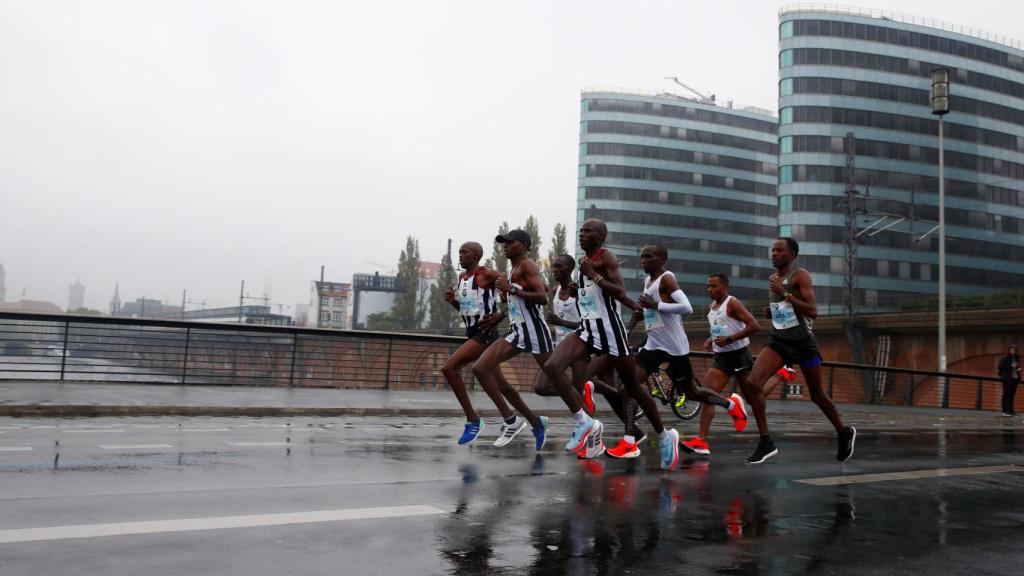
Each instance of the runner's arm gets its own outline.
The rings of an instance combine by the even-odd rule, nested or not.
[[[516,295],[522,298],[526,301],[535,304],[544,305],[548,304],[547,289],[540,274],[539,269],[535,263],[530,260],[526,260],[522,265],[522,269],[525,276],[524,281],[524,288],[519,290]]]
[[[784,298],[802,315],[812,319],[817,319],[818,313],[810,275],[806,270],[800,268],[794,277],[797,285],[794,290],[790,292],[789,296]]]
[[[739,320],[745,324],[744,329],[728,337],[727,336],[728,343],[734,342],[749,337],[759,331],[760,327],[758,321],[750,313],[740,301],[733,297],[729,302],[727,311],[730,316]]]
[[[618,301],[631,310],[636,310],[640,307],[637,302],[630,298],[624,286],[624,282],[618,262],[614,255],[607,251],[602,254],[600,262],[594,264],[602,266],[604,271],[603,280],[599,285],[602,290],[611,297]]]
[[[662,312],[673,314],[688,315],[693,313],[693,307],[684,293],[680,288],[678,283],[673,274],[667,274],[662,277],[659,289],[660,300],[657,309]]]

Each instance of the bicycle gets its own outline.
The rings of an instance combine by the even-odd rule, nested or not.
[[[664,405],[669,405],[673,413],[682,420],[691,420],[701,412],[702,403],[694,400],[688,400],[685,394],[677,391],[675,385],[667,375],[665,367],[659,367],[659,369],[649,375],[645,383],[650,394]],[[701,387],[700,382],[695,375],[693,379],[695,387]]]

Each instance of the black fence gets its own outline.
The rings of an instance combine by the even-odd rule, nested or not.
[[[284,327],[84,316],[43,315],[0,312],[0,380],[79,381],[184,384],[438,390],[447,387],[439,369],[464,340],[457,337],[311,329]],[[826,362],[823,366],[823,386],[838,402],[999,410],[1001,383],[992,377]],[[523,354],[501,367],[508,381],[519,390],[531,391],[538,368],[530,355]],[[795,382],[777,386],[770,395],[771,399],[804,400],[811,398],[801,376]],[[695,351],[691,356],[696,374],[700,377],[710,368],[710,354]],[[467,368],[462,377],[473,386],[473,377]]]

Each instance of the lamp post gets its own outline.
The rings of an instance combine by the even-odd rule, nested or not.
[[[946,280],[945,257],[945,205],[944,192],[945,188],[944,173],[944,127],[943,118],[945,114],[949,113],[949,70],[945,68],[937,68],[931,71],[932,79],[931,102],[933,114],[938,116],[938,141],[939,159],[938,177],[939,181],[938,236],[939,247],[938,262],[939,301],[938,322],[939,335],[938,340],[938,349],[939,371],[945,373],[947,366],[946,343]],[[944,407],[948,405],[946,381],[942,380],[940,384],[940,398]]]

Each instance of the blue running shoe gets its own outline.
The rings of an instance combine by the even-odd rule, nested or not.
[[[573,453],[578,453],[587,447],[587,441],[595,432],[600,430],[601,426],[600,422],[595,419],[588,419],[588,421],[577,423],[571,436],[565,445],[566,451]]]
[[[679,454],[678,450],[679,436],[678,432],[674,429],[669,429],[663,437],[659,438],[659,442],[661,451],[661,468],[667,471],[671,471],[676,468],[679,460]]]
[[[475,422],[467,422],[465,425],[464,431],[458,441],[458,445],[466,445],[475,441],[484,428],[484,423],[481,417]]]
[[[539,416],[539,425],[533,429],[533,434],[535,438],[535,442],[536,450],[539,451],[543,448],[546,442],[546,433],[548,425],[548,418],[545,416]]]

